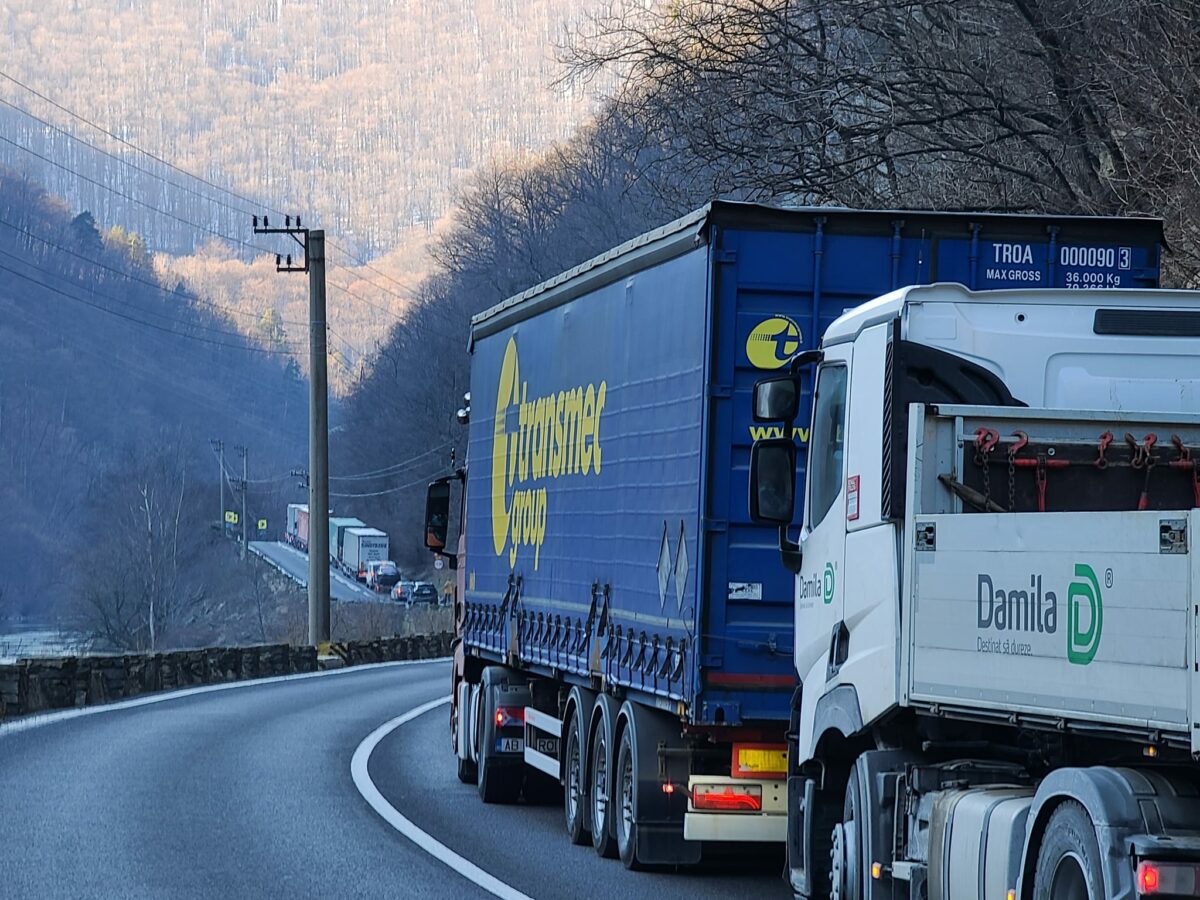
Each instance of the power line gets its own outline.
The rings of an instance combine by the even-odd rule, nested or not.
[[[5,271],[39,287],[112,316],[180,338],[230,349],[269,354],[281,354],[285,351],[259,347],[250,344],[242,345],[227,343],[177,331],[125,314],[64,291],[21,272],[0,264],[0,271]],[[222,332],[243,337],[240,333]],[[49,274],[46,270],[38,269],[38,271]],[[6,257],[12,255],[5,253]]]
[[[342,499],[375,497],[399,492],[427,482],[436,473],[432,473],[400,486],[375,492],[355,493],[341,493],[331,492],[329,496]]]
[[[454,442],[449,441],[425,451],[409,459],[375,470],[351,475],[335,476],[330,476],[331,480],[365,480],[389,476],[398,473],[418,460],[452,446]]]
[[[171,298],[179,297],[177,292],[156,281],[140,277],[127,270],[110,266],[98,260],[72,250],[33,232],[0,218],[0,224],[41,243],[95,266],[135,282],[146,285]],[[194,295],[186,297],[190,302],[199,304],[231,314],[256,319],[261,318],[257,313],[221,305]],[[279,323],[302,327],[307,327],[307,323],[296,320],[280,319]]]
[[[118,135],[1,70],[0,76],[68,115],[134,151],[147,157],[175,172],[256,208],[264,208],[283,215],[277,210],[178,166]],[[9,138],[0,135],[1,140],[30,155],[128,201],[191,228],[202,231],[229,243],[261,252],[267,252],[264,248],[186,219],[131,196],[81,173]],[[121,156],[112,153],[58,127],[33,113],[0,98],[0,102],[78,143],[106,156],[170,187],[177,188],[232,212],[244,215],[247,211],[168,179],[159,174],[138,166]],[[339,244],[335,248],[346,257],[394,285],[403,293],[392,290],[360,274],[356,276],[376,289],[408,304],[415,300],[412,291],[393,278]],[[330,280],[331,285],[355,300],[383,313],[391,319],[398,318],[393,310],[354,293],[346,286]],[[421,327],[449,340],[458,340],[461,336],[433,326],[427,322]],[[339,341],[354,353],[370,356],[371,351],[359,351],[346,339],[339,337]],[[354,274],[346,265],[331,265]]]
[[[166,366],[156,371],[127,359],[121,359],[120,372],[137,374],[149,382],[159,385],[165,380],[174,380],[173,391],[179,395],[187,395],[192,402],[206,407],[216,413],[240,422],[243,426],[283,440],[289,443],[294,442],[295,437],[265,423],[276,419],[247,418],[239,407],[230,407],[219,404],[208,394],[194,390],[187,382],[176,378],[174,367]],[[54,335],[59,340],[74,347],[76,351],[99,360],[111,366],[114,362],[111,354],[98,352],[89,344],[76,339],[60,330]],[[48,322],[28,315],[28,311],[10,304],[5,315],[15,315],[35,327],[48,329],[61,323],[52,320]],[[136,359],[147,361],[146,356],[140,355]]]
[[[138,309],[139,312],[191,329],[195,329],[219,335],[238,338],[244,340],[250,339],[240,331],[230,331],[184,320],[175,316],[145,309]],[[28,266],[38,272],[57,279],[70,285],[84,287],[65,275],[37,265],[22,257],[4,250],[0,250],[0,254]],[[114,296],[90,287],[89,292],[125,307],[130,307],[131,305]],[[180,332],[176,332],[182,336],[187,336]]]
[[[260,203],[179,167],[117,135],[56,101],[7,73],[0,71],[0,78],[3,78],[34,95],[63,112],[137,152],[150,158],[170,169],[251,205],[256,208],[262,207]]]
[[[134,170],[235,213],[248,216],[261,207],[282,216],[279,211],[175,165],[123,138],[4,72],[0,70],[0,76],[53,106],[61,111],[139,153],[178,173],[250,205],[251,209],[234,207],[218,199],[165,178],[159,174],[140,167],[122,157],[95,145],[2,98],[0,102],[61,134]],[[389,282],[408,295],[397,293],[364,277],[363,280],[380,290],[402,300],[411,301],[411,293],[404,285],[339,244],[329,241],[337,250],[351,260]],[[30,149],[10,141],[8,142],[54,165],[59,165]],[[228,240],[235,240],[206,228],[216,236]],[[89,180],[80,173],[67,169],[79,177]],[[125,197],[132,202],[141,203],[133,198]],[[391,310],[383,309],[387,314],[394,315]],[[169,214],[152,207],[155,211]]]
[[[210,234],[230,243],[249,248],[261,253],[269,252],[262,248],[243,240],[230,237],[221,232],[203,225],[195,223],[126,194],[118,189],[91,178],[67,166],[1,135],[0,140],[104,190],[105,190],[158,214],[166,216],[184,225]],[[358,351],[345,339],[339,338],[353,353]],[[349,291],[334,284],[353,298]],[[291,324],[306,326],[306,323],[296,323]]]
[[[237,239],[202,224],[193,222],[141,200],[130,196],[115,188],[81,173],[51,158],[0,134],[0,140],[30,155],[71,174],[95,186],[119,196],[128,201],[194,229],[205,232],[227,242],[253,250],[257,253],[265,253],[269,251],[243,240]]]
[[[214,203],[230,211],[243,215],[251,215],[254,210],[234,208],[216,200],[209,195],[195,190],[177,182],[169,181],[159,174],[140,167],[119,155],[89,142],[66,130],[7,100],[0,98],[0,103],[77,143],[109,158],[138,172],[204,200]],[[188,176],[195,179],[200,180],[197,176]]]

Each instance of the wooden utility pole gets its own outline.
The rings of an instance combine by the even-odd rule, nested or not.
[[[300,216],[286,216],[283,228],[271,227],[267,216],[263,216],[261,226],[257,216],[252,220],[255,234],[286,234],[291,236],[303,250],[303,265],[293,265],[292,256],[276,256],[277,272],[308,272],[310,289],[309,320],[310,391],[309,396],[309,543],[308,557],[309,643],[315,646],[328,644],[330,637],[330,593],[328,521],[329,494],[328,481],[328,403],[325,238],[323,230],[310,230],[301,226]]]
[[[217,523],[220,534],[224,537],[226,532],[225,523],[225,477],[224,454],[224,445],[223,440],[214,439],[209,441],[217,455],[219,463],[220,507]]]
[[[247,551],[246,511],[248,486],[248,448],[243,445],[238,445],[237,450],[243,462],[243,473],[240,488],[242,501],[241,506],[241,558],[245,558]]]

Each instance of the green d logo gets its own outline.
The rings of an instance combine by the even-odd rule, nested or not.
[[[1075,574],[1076,580],[1069,585],[1067,603],[1068,607],[1067,654],[1070,664],[1086,665],[1092,662],[1098,650],[1101,638],[1103,622],[1103,606],[1099,582],[1092,568],[1085,564],[1075,564]],[[1086,605],[1087,613],[1082,612]]]
[[[834,595],[835,581],[835,574],[831,563],[827,562],[823,574],[823,596],[824,604],[828,605],[832,603]]]

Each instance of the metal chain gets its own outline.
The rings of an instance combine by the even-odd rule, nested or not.
[[[1009,504],[1008,508],[1010,512],[1016,512],[1015,493],[1015,452],[1010,448],[1008,455],[1008,498]]]

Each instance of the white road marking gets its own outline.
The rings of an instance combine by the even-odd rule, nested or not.
[[[62,710],[32,715],[6,723],[0,724],[0,737],[67,720],[103,713],[146,706],[192,696],[259,685],[321,677],[329,677],[372,669],[445,662],[450,662],[450,657],[429,659],[397,661],[367,664],[307,673],[299,673],[241,681],[199,686],[154,694],[103,705]]]
[[[383,724],[369,735],[356,749],[351,762],[351,775],[359,792],[368,803],[387,823],[423,850],[478,886],[503,900],[533,900],[529,896],[500,880],[457,853],[421,829],[392,806],[384,797],[370,778],[368,768],[371,753],[382,740],[397,728],[438,707],[450,702],[448,695],[419,706]]]

